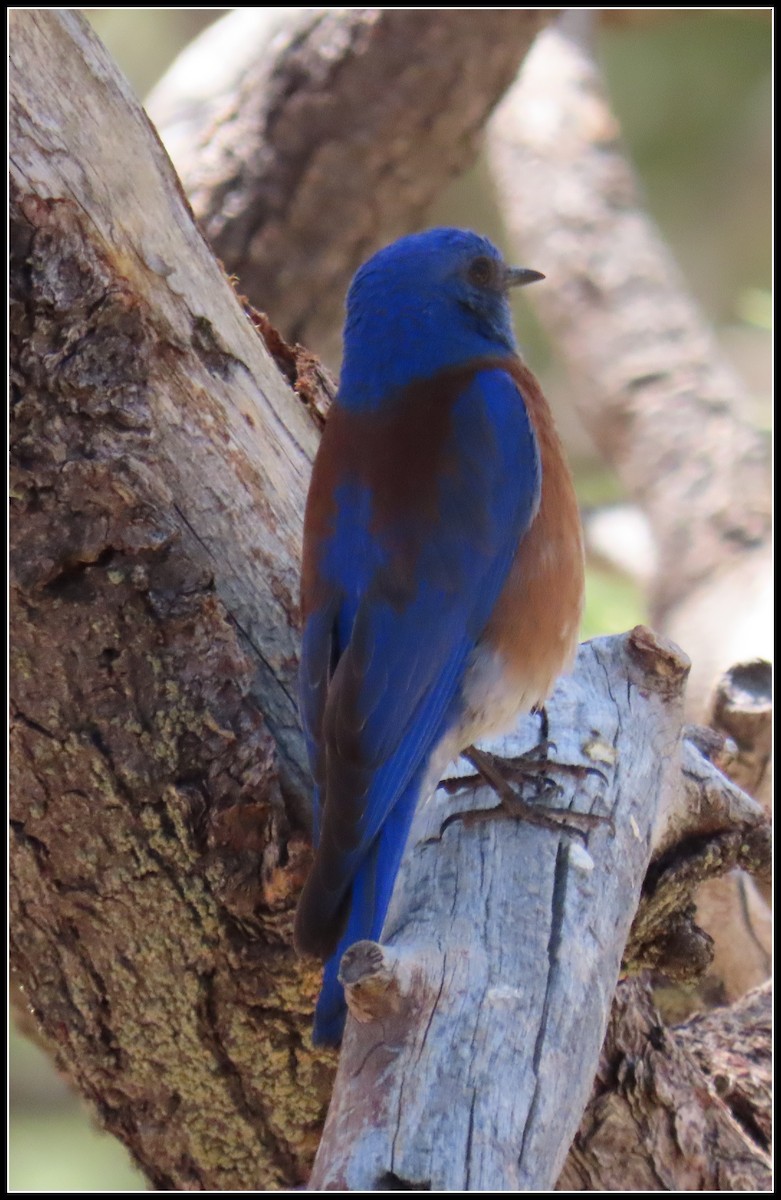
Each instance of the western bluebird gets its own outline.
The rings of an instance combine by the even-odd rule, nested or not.
[[[312,1035],[317,1044],[339,1044],[347,1011],[337,973],[342,953],[355,941],[380,935],[416,805],[433,791],[445,767],[477,738],[510,728],[519,714],[543,702],[574,654],[582,609],[583,557],[580,519],[571,478],[547,403],[534,377],[517,354],[507,289],[543,278],[537,271],[507,267],[492,242],[469,231],[437,229],[402,238],[373,256],[356,274],[348,295],[341,382],[314,465],[306,511],[302,576],[303,640],[300,679],[301,711],[314,781],[315,859],[298,906],[295,936],[298,949],[327,959]]]

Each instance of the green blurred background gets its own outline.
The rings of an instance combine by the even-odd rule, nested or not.
[[[771,10],[672,10],[610,11],[600,30],[600,51],[611,94],[632,159],[643,180],[650,211],[665,233],[704,311],[714,323],[724,350],[747,382],[750,393],[749,419],[764,429],[770,423]],[[120,1143],[93,1128],[90,1117],[38,1047],[12,1031],[10,1041],[10,1190],[15,1191],[134,1191],[146,1187]],[[89,9],[83,10],[142,98],[183,46],[228,9]],[[581,502],[587,507],[621,499],[619,486],[597,461],[568,403],[571,384],[562,376],[530,314],[524,308],[520,318],[522,342],[528,359],[543,378],[574,460]],[[583,637],[625,629],[644,617],[641,587],[626,576],[595,562],[590,565]],[[437,201],[431,223],[463,224],[501,237],[484,166],[479,164]]]

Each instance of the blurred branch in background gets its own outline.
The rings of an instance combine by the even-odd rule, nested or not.
[[[237,274],[250,301],[268,314],[284,336],[321,353],[341,326],[344,294],[355,268],[382,244],[416,225],[444,184],[474,161],[486,118],[512,80],[536,32],[550,15],[534,10],[452,10],[445,21],[440,10],[271,10],[237,9],[189,46],[149,97],[148,110],[167,147],[203,232],[229,272]]]
[[[581,10],[568,14],[542,34],[488,128],[488,147],[501,207],[517,250],[526,261],[544,261],[549,285],[531,298],[545,327],[577,381],[581,414],[606,460],[613,464],[651,522],[658,558],[652,593],[654,620],[662,622],[704,580],[735,565],[745,574],[746,561],[767,545],[770,527],[769,459],[765,442],[747,422],[745,389],[724,360],[664,242],[646,214],[619,139],[619,124],[608,104],[586,32],[595,15]]]

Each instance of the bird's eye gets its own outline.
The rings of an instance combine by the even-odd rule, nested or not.
[[[481,255],[471,261],[468,271],[468,277],[470,282],[476,286],[482,288],[486,288],[494,285],[496,277],[496,262],[490,257]]]

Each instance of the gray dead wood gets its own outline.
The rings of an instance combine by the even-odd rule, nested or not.
[[[353,271],[376,247],[415,227],[442,187],[474,160],[486,118],[511,81],[537,30],[550,15],[540,10],[306,9],[297,13],[251,9],[232,12],[187,48],[149,98],[148,108],[171,155],[203,231],[228,270],[240,276],[242,289],[290,339],[301,340],[321,354],[335,350],[345,292]]]
[[[562,682],[548,708],[554,759],[587,769],[581,774],[550,771],[561,790],[554,803],[568,810],[602,814],[614,822],[581,838],[492,817],[486,823],[444,822],[452,812],[495,805],[491,791],[437,792],[418,814],[381,944],[361,942],[344,956],[342,972],[351,1011],[332,1103],[309,1188],[472,1190],[534,1190],[554,1186],[591,1090],[628,933],[653,847],[667,845],[685,804],[680,740],[683,690],[688,664],[677,649],[640,628],[623,638],[600,639],[582,646],[574,676]],[[698,755],[696,765],[703,801],[688,830],[761,826],[764,814]],[[510,760],[534,743],[534,720],[529,718],[519,733],[492,747]],[[716,800],[719,778],[728,795]]]

